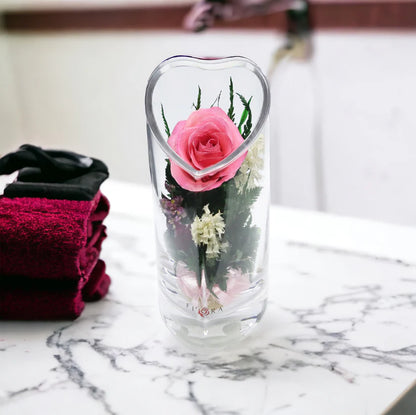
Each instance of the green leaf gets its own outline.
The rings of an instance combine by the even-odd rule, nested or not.
[[[207,277],[206,268],[206,248],[200,245],[198,245],[198,259],[199,263],[198,272],[196,273],[197,279],[198,287],[201,287],[202,279],[202,270],[205,270],[205,277]],[[209,285],[208,282],[207,280],[207,285]]]
[[[230,76],[229,92],[230,106],[227,114],[230,119],[234,122],[235,121],[234,104],[234,91],[232,78]]]
[[[256,187],[249,189],[245,189],[245,191],[239,194],[234,182],[228,186],[227,199],[224,212],[224,216],[226,223],[230,221],[238,223],[240,227],[241,226],[246,223],[251,212],[251,207],[257,200],[261,192],[262,188],[260,187]]]
[[[222,277],[218,279],[217,283],[219,287],[222,291],[226,292],[227,288],[227,279],[224,277]]]
[[[165,131],[168,137],[170,137],[170,130],[165,116],[163,104],[161,104],[161,108],[162,118],[164,123]]]
[[[250,189],[246,189],[243,196],[245,204],[248,206],[250,206],[256,202],[261,192],[262,189],[263,188],[258,186]]]
[[[240,121],[238,125],[238,129],[241,130],[241,128],[246,120],[248,116],[248,111],[247,109],[248,103],[247,101],[241,94],[237,93],[244,107],[244,109],[240,118]]]
[[[250,102],[251,104],[252,97],[247,101],[241,94],[237,93],[244,107],[244,109],[242,113],[238,127],[240,133],[244,139],[247,138],[251,131],[252,125],[252,112],[250,106]],[[244,128],[242,132],[242,127],[245,122]]]
[[[214,103],[218,103],[217,107],[218,105],[219,107],[220,102],[220,98],[221,98],[222,91],[220,91],[219,95],[217,97],[211,105],[210,108],[211,108],[216,104]]]
[[[196,106],[194,103],[193,106],[196,109],[194,110],[199,110],[201,106],[201,89],[199,85],[198,86],[198,93]]]

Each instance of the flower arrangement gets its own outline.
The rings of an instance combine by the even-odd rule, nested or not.
[[[166,159],[165,180],[165,192],[161,195],[160,204],[166,220],[165,240],[169,254],[174,262],[178,286],[192,308],[202,318],[222,310],[237,299],[239,295],[250,287],[251,275],[254,271],[256,253],[261,231],[253,222],[252,209],[262,190],[261,182],[264,163],[264,138],[258,137],[248,151],[219,171],[201,178],[195,178],[170,159]],[[199,86],[196,102],[193,106],[193,111],[186,120],[179,120],[171,132],[162,104],[161,114],[170,147],[185,161],[197,170],[201,170],[220,162],[238,148],[251,133],[252,123],[251,98],[247,100],[242,94],[235,93],[232,77],[229,86],[229,103],[227,113],[220,106],[221,93],[210,107],[202,108],[202,92]],[[241,105],[241,112],[237,123],[235,103],[237,96]]]

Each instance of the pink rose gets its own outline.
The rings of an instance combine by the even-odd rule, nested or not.
[[[206,109],[200,109],[192,113],[187,120],[178,122],[167,142],[179,156],[197,170],[201,170],[213,165],[230,155],[244,141],[236,126],[222,109],[218,107],[214,107]],[[220,171],[197,180],[171,160],[171,174],[182,188],[195,192],[208,191],[216,188],[233,177],[242,164],[246,153]]]
[[[213,290],[214,293],[217,297],[219,302],[224,306],[225,306],[231,303],[243,292],[249,289],[250,285],[250,282],[247,274],[243,274],[240,269],[234,269],[230,268],[227,275],[227,288],[225,292],[221,290],[218,285],[214,285]]]

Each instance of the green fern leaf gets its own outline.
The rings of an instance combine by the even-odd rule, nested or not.
[[[200,86],[198,86],[198,90],[197,103],[195,104],[193,104],[193,107],[196,109],[194,110],[199,110],[201,106],[201,90]]]
[[[165,116],[163,104],[161,104],[161,108],[162,118],[164,123],[165,131],[168,137],[170,137],[170,130]]]
[[[252,112],[250,106],[250,102],[251,104],[252,97],[247,101],[241,94],[237,93],[244,107],[244,109],[242,113],[238,127],[240,133],[244,139],[247,138],[251,131],[252,125]],[[244,125],[243,132],[242,130],[243,124]]]
[[[234,90],[232,78],[230,76],[229,92],[230,106],[227,114],[230,119],[234,122],[235,121],[234,104]]]

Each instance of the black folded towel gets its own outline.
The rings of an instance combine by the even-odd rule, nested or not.
[[[93,200],[101,185],[109,176],[107,167],[102,161],[71,152],[58,150],[45,150],[34,145],[24,144],[17,151],[6,155],[0,159],[0,174],[10,174],[18,170],[20,170],[16,181],[7,185],[4,191],[4,196],[11,198],[20,197],[35,197],[53,199],[76,200]]]

